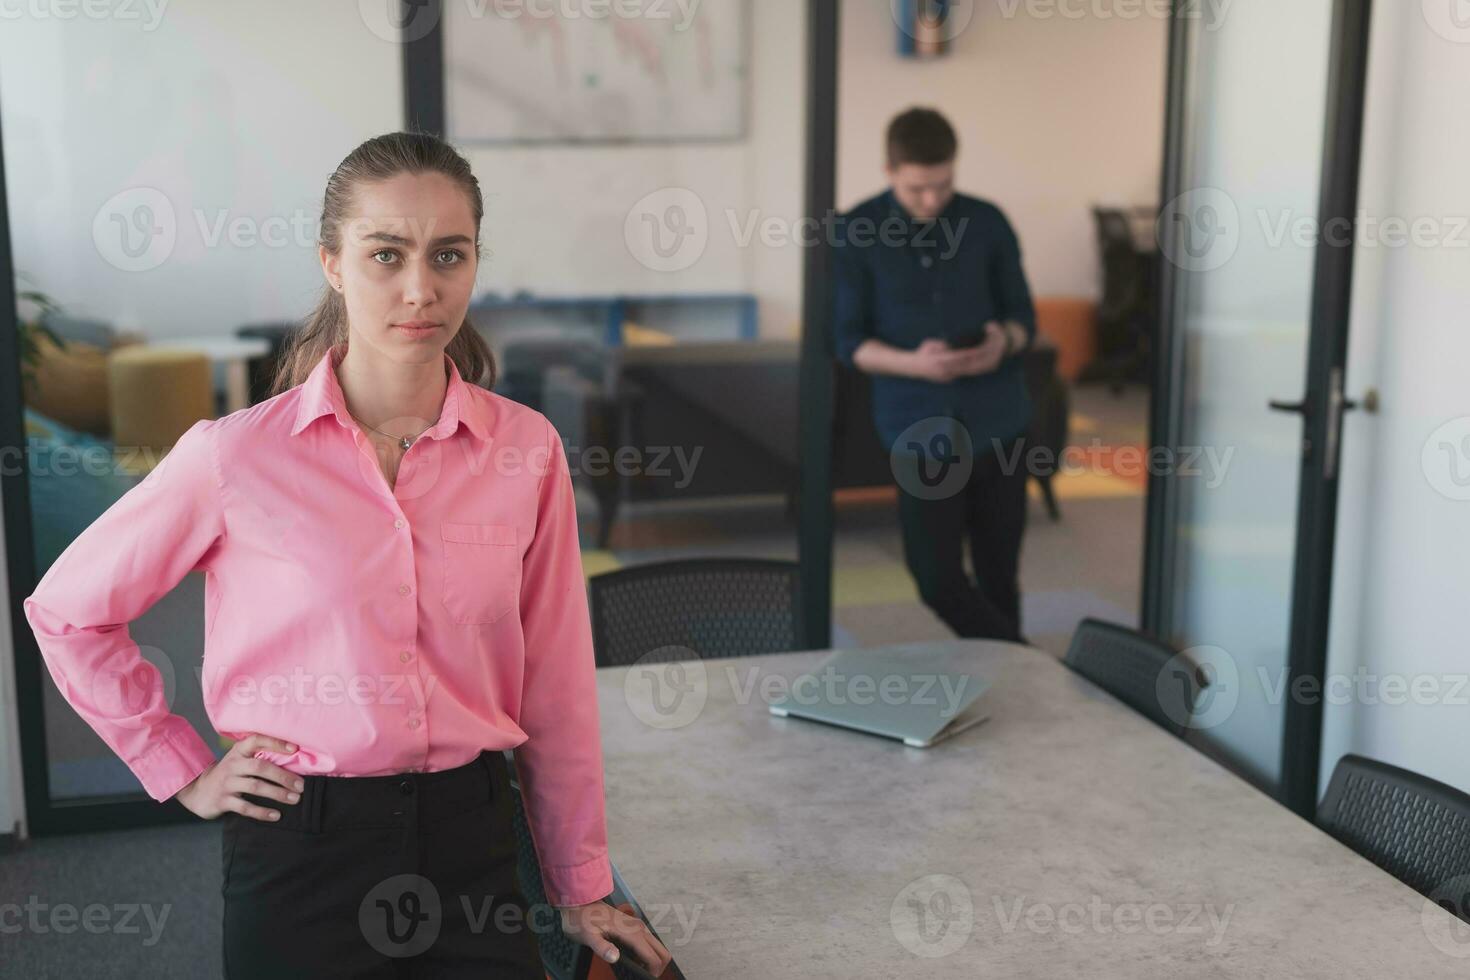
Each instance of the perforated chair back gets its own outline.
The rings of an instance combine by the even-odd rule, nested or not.
[[[714,559],[692,559],[641,565],[593,576],[589,581],[589,599],[597,666],[601,667],[676,660],[720,658],[811,649],[801,610],[798,565],[793,562],[763,559]]]
[[[1350,753],[1339,760],[1317,813],[1317,823],[1325,831],[1421,893],[1431,897],[1465,921],[1470,922],[1470,795],[1417,773]]]
[[[1163,643],[1140,632],[1115,624],[1089,618],[1080,622],[1064,660],[1064,664],[1176,736],[1181,736],[1186,729],[1202,679],[1196,665]]]

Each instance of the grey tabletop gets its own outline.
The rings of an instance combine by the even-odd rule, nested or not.
[[[599,670],[611,858],[690,980],[741,977],[877,977],[1363,978],[1470,976],[1470,935],[1452,916],[1221,767],[1074,674],[1045,652],[1006,643],[956,640],[953,663],[974,668],[992,684],[990,720],[926,749],[817,723],[770,715],[767,702],[828,654],[824,651]],[[923,678],[903,678],[915,694]]]

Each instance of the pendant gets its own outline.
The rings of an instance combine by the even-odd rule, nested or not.
[[[410,446],[410,441],[408,437],[405,436],[400,438],[400,445],[402,449],[407,450]]]

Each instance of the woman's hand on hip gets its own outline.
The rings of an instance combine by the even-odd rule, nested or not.
[[[193,813],[207,820],[216,819],[228,810],[253,819],[267,822],[279,819],[279,811],[252,803],[239,795],[243,792],[292,804],[298,803],[304,783],[301,777],[279,766],[253,756],[259,750],[287,753],[296,752],[296,745],[272,737],[253,733],[234,744],[225,756],[212,765],[176,794],[174,798]]]
[[[673,957],[636,914],[632,904],[615,906],[599,901],[584,905],[560,909],[563,932],[570,938],[591,948],[598,957],[607,962],[615,962],[620,956],[619,946],[630,952],[644,969],[655,977],[661,976]]]

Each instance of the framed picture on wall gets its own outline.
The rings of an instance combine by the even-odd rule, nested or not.
[[[644,0],[627,4],[613,3],[597,18],[559,4],[446,3],[443,16],[446,135],[452,141],[465,143],[532,144],[738,140],[745,136],[750,14],[748,0],[729,0],[691,5],[665,0]]]

